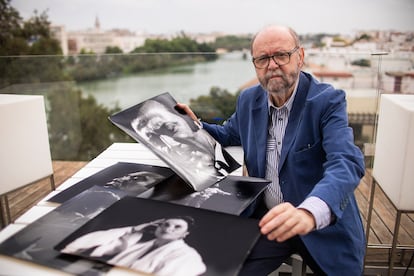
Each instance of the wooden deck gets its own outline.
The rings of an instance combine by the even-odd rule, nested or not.
[[[8,194],[8,198],[11,216],[12,221],[13,221],[39,202],[44,197],[51,192],[51,187],[49,178],[44,180],[34,183],[28,186],[15,191]],[[75,173],[88,163],[87,162],[75,161],[53,161],[53,166],[55,186],[57,187],[69,178]]]
[[[396,214],[396,210],[378,186],[375,193],[374,208],[372,213],[371,228],[369,239],[369,245],[366,256],[366,266],[382,266],[386,267],[388,265],[389,249],[392,242]],[[16,219],[50,192],[50,181],[46,179],[9,194],[8,196],[12,220]],[[84,166],[87,162],[54,161],[53,164],[55,183],[56,187],[63,183],[67,179]],[[403,214],[401,220],[401,226],[397,244],[401,247],[414,247],[414,214]],[[358,202],[365,228],[368,211],[371,181],[371,177],[368,170],[366,175],[362,180],[355,193]],[[396,266],[405,267],[409,264],[413,253],[412,249],[399,248],[397,251]],[[407,275],[414,275],[411,269]],[[410,267],[414,267],[412,263]]]
[[[376,185],[375,193],[368,244],[365,262],[366,267],[388,267],[390,249],[393,238],[397,211],[390,201],[378,185]],[[414,268],[412,261],[414,250],[414,213],[406,213],[402,215],[401,220],[398,237],[397,249],[395,253],[395,267],[399,268],[399,275],[414,275],[414,271],[410,270],[410,273],[404,274],[407,266]],[[372,178],[369,169],[360,183],[355,193],[365,228],[366,230],[370,195],[372,182]]]

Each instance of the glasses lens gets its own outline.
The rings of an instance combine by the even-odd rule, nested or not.
[[[284,65],[288,63],[289,63],[290,59],[290,57],[289,53],[280,53],[278,54],[273,56],[274,61],[279,65],[282,66],[280,65]]]
[[[290,62],[290,56],[300,47],[296,46],[292,51],[288,52],[282,52],[274,54],[273,56],[261,57],[254,59],[253,62],[256,68],[262,69],[268,67],[270,59],[273,59],[274,62],[280,66],[284,65]]]
[[[259,58],[254,60],[254,65],[258,68],[264,68],[268,66],[268,64],[270,57],[262,57],[264,58]]]

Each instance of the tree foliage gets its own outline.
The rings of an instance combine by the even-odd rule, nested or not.
[[[215,42],[211,44],[211,48],[212,47],[216,49],[219,48],[223,48],[229,51],[237,51],[239,50],[250,49],[251,37],[249,36],[242,36],[228,35],[226,36],[218,37]]]
[[[192,110],[200,117],[205,121],[211,123],[216,123],[221,124],[234,113],[237,99],[239,92],[235,94],[230,93],[228,90],[217,87],[211,87],[209,95],[201,96],[195,99],[191,99],[189,104]]]
[[[27,94],[39,94],[45,97],[48,124],[48,128],[52,159],[57,160],[90,160],[115,141],[130,141],[132,140],[109,122],[108,116],[120,109],[108,109],[98,104],[93,97],[83,98],[81,91],[74,86],[68,73],[66,62],[73,64],[77,62],[73,58],[63,59],[58,41],[52,38],[50,31],[50,25],[46,13],[38,15],[37,11],[28,21],[23,21],[16,10],[10,6],[10,0],[0,0],[0,24],[1,28],[0,37],[0,85],[6,93]],[[85,65],[91,60],[80,60]],[[97,65],[93,62],[90,67]],[[105,60],[101,62],[111,62]]]
[[[164,39],[146,39],[143,46],[138,47],[133,50],[132,53],[163,53],[161,52],[175,53],[198,52],[212,53],[216,52],[214,48],[204,43],[198,43],[194,40],[190,38],[183,33],[182,34],[170,40]]]
[[[353,65],[364,67],[370,67],[371,65],[371,61],[368,59],[357,59],[359,60],[355,60],[350,63]]]
[[[214,49],[206,44],[200,44],[183,34],[170,40],[164,39],[147,39],[143,46],[134,49],[130,55],[110,55],[115,54],[122,53],[121,49],[117,47],[106,47],[106,55],[99,55],[92,53],[83,52],[76,58],[71,60],[66,64],[67,73],[77,81],[88,81],[107,78],[124,74],[130,74],[180,65],[189,64],[197,62],[214,60],[218,57],[214,51]]]
[[[9,53],[5,51],[10,51],[11,49],[7,47],[10,42],[16,37],[20,37],[20,25],[22,20],[18,12],[14,8],[10,6],[10,0],[0,0],[0,55],[5,55]]]
[[[97,156],[104,149],[114,142],[133,141],[127,135],[111,124],[108,118],[109,115],[119,111],[119,108],[109,109],[97,103],[94,97],[90,96],[86,98],[82,97],[82,92],[74,87],[71,83],[62,83],[58,86],[55,86],[48,94],[49,108],[48,112],[49,136],[51,146],[52,158],[58,160],[89,160]]]

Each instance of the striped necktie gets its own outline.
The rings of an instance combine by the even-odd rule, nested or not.
[[[286,107],[278,110],[272,107],[270,109],[270,123],[268,129],[267,147],[266,154],[267,159],[266,166],[266,179],[273,181],[268,187],[265,192],[265,203],[269,209],[283,202],[283,196],[280,187],[279,183],[278,170],[278,166],[280,158],[281,148],[281,140],[284,135],[284,124],[282,119],[278,120],[278,113],[288,112]]]

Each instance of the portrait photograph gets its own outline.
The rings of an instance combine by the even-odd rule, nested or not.
[[[122,191],[131,196],[136,196],[152,188],[158,184],[174,175],[174,172],[170,169],[165,167],[142,164],[123,162],[118,162],[82,180],[52,197],[47,201],[59,203],[62,203],[85,190],[95,186],[95,185],[110,189],[117,189]]]
[[[112,265],[131,269],[159,276],[224,275],[237,275],[241,265],[260,235],[257,220],[196,208],[146,199],[126,196],[109,207],[76,231],[71,234],[55,247],[63,253],[98,261]]]
[[[147,100],[115,114],[109,117],[110,121],[137,141],[142,143],[167,164],[196,191],[200,191],[212,185],[236,169],[241,165],[210,135],[206,131],[202,129],[186,114],[182,114],[175,108],[176,102],[172,96],[167,92]]]
[[[192,207],[205,209],[220,212],[236,215],[240,215],[266,188],[270,181],[260,178],[249,177],[241,176],[229,175],[211,186],[199,191],[195,191],[185,184],[183,180],[177,176],[173,176],[166,181],[161,183],[153,188],[139,195],[138,197],[164,201]]]

